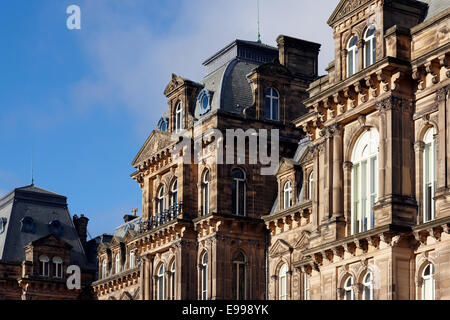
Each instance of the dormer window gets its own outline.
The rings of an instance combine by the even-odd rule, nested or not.
[[[182,115],[183,111],[182,104],[183,103],[179,102],[176,107],[176,122],[175,120],[176,133],[181,132],[182,128],[183,130],[182,119]]]
[[[30,217],[26,216],[28,217],[24,217],[21,221],[21,232],[28,233],[34,233],[35,231],[35,225],[34,220]]]
[[[201,116],[209,112],[211,108],[211,94],[208,90],[204,89],[203,89],[198,96],[197,101],[198,101],[199,109],[199,115]]]
[[[7,218],[0,218],[0,234],[1,234],[5,231],[6,219]]]
[[[267,88],[266,91],[266,119],[277,121],[279,120],[279,94],[277,90],[273,88]]]
[[[167,130],[167,119],[163,118],[161,118],[158,123],[158,127],[157,125],[159,131],[166,132]]]
[[[358,49],[357,45],[358,39],[357,35],[350,38],[350,39],[347,46],[347,77],[349,77],[353,75],[359,71],[358,68]]]
[[[364,46],[364,68],[368,67],[376,62],[376,43],[375,30],[376,32],[375,26],[372,25],[366,30],[364,38],[365,45]]]
[[[58,236],[61,236],[62,232],[62,226],[60,222],[61,221],[56,220],[49,222],[49,232]]]
[[[282,209],[288,209],[288,208],[292,207],[292,195],[293,191],[292,189],[292,185],[290,181],[289,181],[285,183],[284,188],[284,208]]]

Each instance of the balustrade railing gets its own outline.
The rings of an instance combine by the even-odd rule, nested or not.
[[[183,203],[178,203],[168,208],[169,209],[152,216],[146,221],[141,222],[139,226],[139,232],[142,233],[152,229],[166,224],[176,219],[181,217],[183,214]]]

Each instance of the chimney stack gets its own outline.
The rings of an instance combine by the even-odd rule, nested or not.
[[[81,214],[80,218],[76,215],[73,216],[73,222],[74,224],[79,237],[84,249],[86,250],[87,238],[87,227],[89,219],[82,214]]]
[[[125,223],[127,223],[136,219],[137,218],[138,218],[136,213],[138,209],[132,209],[133,214],[131,215],[125,215],[124,218],[123,217]]]
[[[280,35],[277,40],[279,51],[279,58],[280,64],[284,65],[289,71],[296,76],[311,81],[316,79],[318,75],[318,57],[321,45],[317,43],[307,41],[282,35]]]

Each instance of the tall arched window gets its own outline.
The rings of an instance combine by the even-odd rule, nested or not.
[[[177,189],[178,191],[178,184],[176,179],[172,184],[171,191],[170,202],[170,206],[173,207],[177,205],[178,201],[178,194]]]
[[[309,200],[313,200],[314,184],[314,172],[311,172],[309,176],[308,183],[308,198]]]
[[[119,252],[116,256],[115,261],[115,272],[116,274],[121,272],[121,269],[120,264],[121,262],[120,256]]]
[[[352,156],[352,161],[353,165],[352,170],[352,234],[364,232],[374,228],[374,216],[373,207],[377,200],[378,194],[378,154],[379,138],[378,131],[374,128],[369,129],[371,130],[366,131],[360,136],[355,145]]]
[[[309,275],[306,273],[304,273],[303,278],[303,294],[304,300],[310,300],[310,275]]]
[[[422,300],[435,300],[435,281],[434,276],[435,272],[434,265],[430,263],[424,269],[422,273]]]
[[[176,122],[175,120],[176,133],[180,132],[183,129],[182,120],[183,117],[182,116],[183,111],[182,104],[183,103],[179,102],[176,107]]]
[[[266,91],[266,119],[278,121],[279,119],[279,99],[280,97],[278,91],[273,88],[267,88]]]
[[[208,253],[206,252],[202,255],[201,262],[201,299],[204,300],[208,300]]]
[[[354,300],[355,298],[353,286],[354,284],[354,280],[351,276],[347,278],[344,285],[344,300]]]
[[[202,190],[202,215],[205,216],[209,214],[210,210],[210,174],[209,170],[206,170],[203,177]]]
[[[165,210],[165,200],[164,198],[165,190],[164,186],[161,186],[158,193],[157,204],[157,213],[163,213]]]
[[[363,294],[362,299],[365,300],[374,300],[374,280],[373,273],[369,271],[370,272],[367,272],[363,279],[362,286],[363,284]]]
[[[53,265],[53,273],[54,277],[58,278],[62,278],[63,276],[63,262],[61,258],[59,257],[55,257],[52,259]]]
[[[246,274],[245,265],[246,261],[245,256],[242,252],[238,252],[233,258],[233,297],[237,300],[246,300]]]
[[[175,261],[172,262],[170,269],[169,283],[170,289],[170,300],[175,300],[175,272],[176,268]]]
[[[232,214],[240,216],[246,216],[246,180],[245,173],[240,169],[234,169],[232,172],[233,183],[232,184]]]
[[[107,276],[107,261],[105,258],[102,263],[102,278],[106,278]]]
[[[368,67],[376,62],[376,39],[375,34],[376,28],[372,24],[366,31],[364,37],[364,68]]]
[[[424,164],[423,169],[424,194],[423,205],[424,213],[423,211],[424,219],[424,223],[435,219],[435,202],[434,200],[436,184],[436,145],[434,137],[435,133],[435,128],[431,128],[427,130],[424,136],[425,149],[424,150],[423,160]]]
[[[157,300],[165,300],[166,298],[166,292],[165,273],[165,268],[163,264],[159,267],[157,274]]]
[[[40,256],[39,259],[39,272],[41,276],[49,277],[49,258],[46,256]]]
[[[131,269],[135,268],[135,253],[136,252],[132,251],[129,254],[129,268]]]
[[[358,37],[356,36],[352,36],[347,45],[347,77],[349,77],[353,75],[358,72],[358,46],[357,48]]]
[[[288,209],[288,208],[292,207],[292,195],[293,191],[292,189],[292,185],[290,181],[289,181],[285,183],[284,188],[283,196],[284,200],[284,209]]]
[[[285,264],[280,268],[279,275],[279,300],[288,300],[288,292],[287,288],[288,284],[287,278],[288,268],[287,264]]]

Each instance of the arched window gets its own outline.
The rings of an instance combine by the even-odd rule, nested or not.
[[[158,193],[157,204],[157,213],[161,214],[162,213],[165,211],[165,200],[164,198],[165,190],[164,186],[161,186]]]
[[[157,274],[157,300],[165,300],[166,296],[166,292],[165,275],[165,268],[163,264],[159,267]]]
[[[435,133],[435,128],[431,128],[425,133],[424,138],[425,147],[424,151],[423,160],[424,164],[423,169],[424,195],[423,206],[424,222],[428,222],[435,219],[435,202],[434,200],[436,184],[436,145],[434,137]]]
[[[136,252],[132,251],[129,254],[129,268],[131,269],[135,268],[135,253]]]
[[[430,263],[424,269],[422,273],[422,300],[435,300],[435,281],[434,276],[435,272],[434,265]]]
[[[170,268],[169,282],[170,290],[170,300],[175,300],[175,272],[176,268],[175,261],[173,261]]]
[[[39,272],[41,276],[49,277],[49,258],[46,256],[40,256],[39,261]]]
[[[102,278],[106,278],[107,276],[107,261],[105,258],[102,263]]]
[[[310,276],[306,273],[304,273],[303,278],[303,292],[304,300],[310,300]]]
[[[367,272],[363,279],[362,286],[363,284],[363,294],[362,299],[365,300],[374,300],[374,280],[373,273],[369,271],[370,272]]]
[[[170,205],[172,208],[176,206],[178,202],[178,184],[176,179],[172,184],[171,190]]]
[[[63,276],[63,262],[61,258],[59,257],[55,257],[52,259],[53,265],[53,269],[54,277],[58,278],[62,278]]]
[[[292,194],[293,190],[292,189],[292,185],[290,181],[289,181],[285,183],[284,188],[283,196],[284,198],[284,207],[282,208],[286,209],[290,208],[292,205]]]
[[[287,287],[288,283],[287,278],[288,268],[287,264],[285,264],[280,268],[279,275],[279,300],[288,300],[288,292]]]
[[[353,75],[358,72],[358,46],[357,48],[358,37],[356,36],[352,36],[347,45],[347,77],[349,77]]]
[[[182,116],[183,111],[182,104],[183,103],[179,102],[176,107],[176,122],[175,120],[176,133],[180,132],[183,129],[182,120],[183,117]]]
[[[376,28],[372,24],[366,31],[364,37],[364,68],[368,67],[376,62],[376,39],[375,34]]]
[[[378,156],[379,136],[376,128],[372,128],[366,131],[360,136],[355,145],[352,156],[352,208],[351,212],[352,216],[352,234],[364,232],[374,228],[374,216],[373,207],[377,200],[378,194]]]
[[[308,183],[308,198],[309,200],[313,200],[314,188],[314,172],[311,172],[309,176]]]
[[[208,254],[209,253],[205,252],[202,257],[201,260],[201,300],[208,300]]]
[[[349,276],[345,282],[344,287],[344,300],[354,300],[355,298],[353,286],[354,285],[354,281],[353,277]]]
[[[267,88],[266,91],[266,119],[278,121],[279,119],[279,99],[280,97],[278,91],[272,88]]]
[[[238,169],[234,169],[232,172],[233,183],[232,184],[232,214],[240,216],[246,216],[246,179],[245,174],[242,170]]]
[[[115,261],[115,272],[116,274],[121,272],[121,268],[120,264],[121,264],[120,254],[119,252],[116,256]]]
[[[245,256],[242,252],[238,252],[233,258],[233,297],[237,300],[246,300],[246,274],[245,265],[246,261]]]
[[[208,169],[204,174],[203,178],[202,191],[202,215],[205,216],[209,214],[210,210],[210,173]]]

